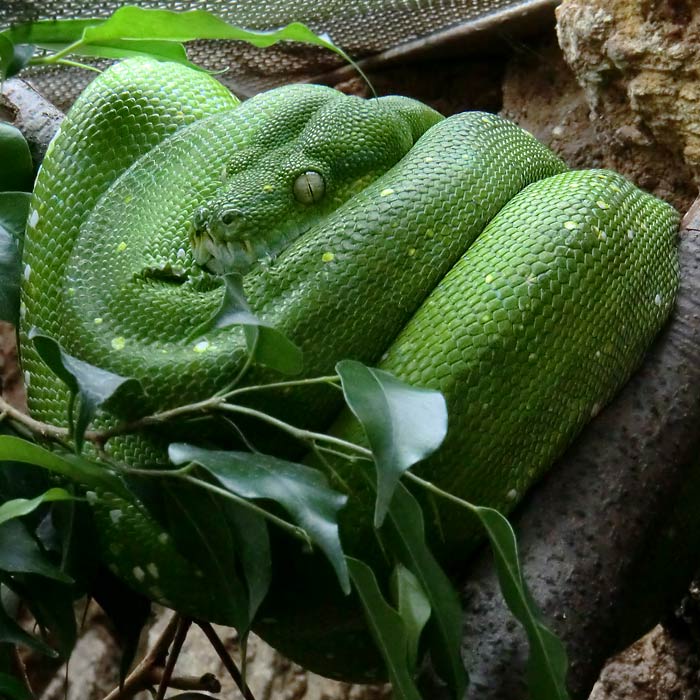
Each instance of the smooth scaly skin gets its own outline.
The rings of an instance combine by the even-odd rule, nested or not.
[[[471,500],[508,510],[627,378],[672,307],[678,280],[675,244],[677,217],[672,209],[609,172],[566,173],[556,157],[518,127],[490,114],[470,113],[443,120],[429,108],[400,97],[367,102],[315,86],[292,86],[258,96],[237,108],[216,81],[178,66],[135,60],[106,71],[75,104],[41,170],[27,233],[23,298],[24,332],[33,327],[57,338],[70,354],[120,374],[140,378],[149,398],[137,410],[151,411],[207,397],[235,376],[246,354],[240,329],[228,329],[191,340],[191,331],[212,316],[222,295],[220,283],[195,265],[189,242],[194,219],[216,235],[247,239],[257,231],[267,237],[256,249],[274,254],[248,271],[243,284],[254,311],[294,340],[304,351],[305,376],[331,373],[337,360],[350,357],[388,369],[410,382],[443,390],[449,402],[450,430],[446,444],[421,470],[443,487]],[[231,623],[230,592],[196,584],[197,566],[179,552],[141,507],[101,493],[94,504],[105,547],[104,560],[134,587],[193,616]],[[312,390],[262,399],[261,407],[307,427],[325,427],[339,406],[333,390]],[[39,361],[25,337],[23,355],[32,412],[42,420],[64,422],[67,394]],[[163,462],[168,435],[110,440],[113,456],[137,466]],[[361,550],[369,534],[366,515],[370,499],[354,499],[343,517],[343,536],[350,551]],[[328,188],[318,205],[302,206],[289,194],[295,177],[306,170],[322,171]],[[441,514],[445,550],[474,542],[474,526],[448,509]],[[235,235],[219,226],[223,209],[234,208],[247,223]],[[352,438],[358,430],[343,416],[336,427]],[[252,383],[269,377],[258,369],[245,379]],[[346,473],[354,491],[361,492],[361,481]],[[110,187],[118,175],[145,152],[145,156]],[[163,142],[165,136],[190,122],[196,123]],[[127,415],[134,400],[114,408]],[[290,242],[309,219],[311,228]]]

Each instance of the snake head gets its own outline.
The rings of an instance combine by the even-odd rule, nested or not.
[[[274,173],[272,169],[258,167],[236,174],[231,178],[222,192],[195,210],[191,220],[190,239],[196,263],[216,274],[232,272],[246,273],[258,260],[274,257],[288,242],[308,229],[319,217],[323,211],[322,201],[326,193],[325,178],[318,169],[282,162]]]
[[[197,263],[215,273],[239,272],[244,275],[258,260],[273,258],[296,238],[302,235],[395,164],[411,147],[422,129],[415,129],[418,111],[426,108],[406,98],[382,98],[375,100],[340,98],[325,103],[299,127],[294,120],[287,124],[287,111],[281,110],[277,122],[275,115],[257,137],[230,156],[224,174],[222,187],[194,212],[191,229],[191,241]],[[432,123],[441,117],[431,110],[427,118]]]

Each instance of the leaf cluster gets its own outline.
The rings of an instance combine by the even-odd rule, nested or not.
[[[298,42],[315,45],[335,52],[349,63],[354,63],[345,52],[334,44],[328,35],[317,35],[302,23],[293,22],[284,27],[271,31],[257,31],[244,29],[228,23],[206,10],[192,10],[178,12],[162,9],[150,9],[127,5],[118,9],[107,19],[44,20],[17,25],[0,32],[0,80],[12,76],[27,66],[65,64],[74,65],[73,56],[95,59],[119,59],[141,56],[179,63],[199,69],[188,60],[185,43],[196,40],[240,40],[260,48],[268,47],[282,41]],[[90,68],[89,64],[78,64]]]
[[[124,390],[139,391],[138,383],[71,356],[52,338],[38,334],[31,339],[46,364],[69,389],[72,399],[66,408],[68,429],[37,425],[2,406],[0,460],[0,693],[12,698],[27,698],[28,692],[10,673],[9,650],[20,644],[44,653],[68,655],[76,638],[73,600],[85,594],[94,595],[115,621],[124,641],[123,673],[131,662],[149,603],[106,574],[95,559],[86,499],[112,493],[146,512],[163,526],[178,550],[204,570],[245,637],[270,586],[272,568],[271,525],[326,555],[343,594],[355,589],[398,698],[420,699],[416,678],[424,651],[456,699],[463,697],[468,681],[461,654],[461,616],[457,592],[427,546],[421,508],[406,484],[458,503],[478,516],[492,545],[504,596],[531,643],[530,686],[532,697],[564,699],[567,662],[563,647],[544,624],[522,577],[514,534],[506,519],[494,510],[468,504],[415,475],[410,468],[438,449],[446,433],[447,413],[441,394],[407,385],[387,373],[349,360],[338,363],[334,377],[282,381],[258,387],[238,387],[249,365],[262,364],[289,376],[298,373],[303,361],[297,347],[250,312],[238,277],[227,275],[221,307],[206,327],[244,326],[249,358],[240,376],[211,400],[183,407],[100,433],[89,426]],[[324,470],[255,451],[231,451],[181,443],[169,446],[170,463],[148,471],[110,460],[100,449],[116,434],[135,432],[176,418],[197,419],[210,412],[247,414],[287,431],[321,456],[353,460],[365,471],[375,493],[374,527],[393,574],[386,582],[362,560],[346,556],[337,517],[352,495],[335,489]],[[187,63],[183,42],[195,39],[237,38],[265,47],[280,40],[306,41],[338,51],[327,37],[317,37],[297,23],[276,32],[245,32],[201,11],[177,13],[124,6],[108,19],[41,22],[11,28],[0,33],[0,76],[7,76],[27,65],[67,62],[70,55],[110,58],[144,55]],[[0,124],[0,158],[11,164],[0,177],[0,319],[18,324],[22,237],[28,210],[33,167],[25,141],[14,128]],[[369,448],[294,427],[234,402],[239,393],[315,383],[336,385],[364,430]],[[29,633],[16,622],[23,608],[31,611],[40,634]],[[89,458],[81,454],[84,443],[92,445]]]

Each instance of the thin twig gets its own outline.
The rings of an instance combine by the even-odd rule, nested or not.
[[[169,686],[172,675],[183,645],[192,622],[189,618],[179,617],[176,631],[163,673],[159,682],[155,700],[164,700],[166,691]]]
[[[17,409],[0,396],[0,411],[12,420],[16,421],[30,429],[34,433],[48,439],[58,440],[62,441],[70,437],[68,429],[55,426],[41,422],[31,417]]]
[[[121,685],[110,692],[103,700],[127,700],[141,691],[153,686],[157,681],[154,677],[154,672],[158,667],[162,667],[167,651],[175,636],[179,623],[179,615],[175,614],[169,621],[167,625],[151,649],[137,666]]]
[[[270,512],[258,506],[250,500],[244,498],[232,492],[205,481],[185,475],[179,478],[196,486],[206,489],[223,497],[236,502],[240,505],[255,512],[264,518],[274,523],[291,534],[293,536],[301,540],[311,548],[312,542],[307,532],[303,528],[294,525],[282,519]]]
[[[299,428],[256,409],[239,405],[225,403],[219,406],[219,410],[251,416],[259,419],[281,429],[295,437],[303,441],[308,442],[315,441],[326,442],[351,451],[368,458],[372,459],[372,454],[371,450],[336,437]]]
[[[244,700],[255,700],[255,699],[240,671],[210,623],[202,621],[195,621],[197,625],[201,628],[222,662],[227,671],[243,696]]]
[[[327,448],[325,450],[314,442],[311,447],[316,457],[320,462],[324,468],[346,492],[350,492],[350,489],[346,481],[342,478],[338,472],[325,457],[323,453],[325,451],[338,455],[345,456],[343,453]],[[350,461],[356,458],[354,457],[349,457]]]
[[[20,680],[32,698],[34,697],[31,685],[27,672],[26,667],[21,657],[19,650],[17,646],[13,646],[12,651],[12,662],[14,669]]]
[[[281,381],[258,385],[251,385],[234,389],[223,394],[223,398],[230,398],[234,396],[255,391],[311,385],[320,384],[326,384],[338,389],[341,389],[337,382],[339,377],[336,375],[325,376],[294,380]]]
[[[169,684],[170,688],[181,690],[201,690],[213,693],[219,693],[221,690],[221,684],[216,677],[211,673],[206,673],[201,676],[189,676],[171,677]]]

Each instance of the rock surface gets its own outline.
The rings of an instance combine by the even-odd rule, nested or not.
[[[557,31],[563,53],[584,91],[591,113],[591,121],[601,142],[605,143],[605,162],[684,211],[695,197],[700,176],[700,78],[698,71],[700,59],[700,5],[690,0],[643,0],[632,2],[617,0],[565,0],[557,11],[558,22]]]

